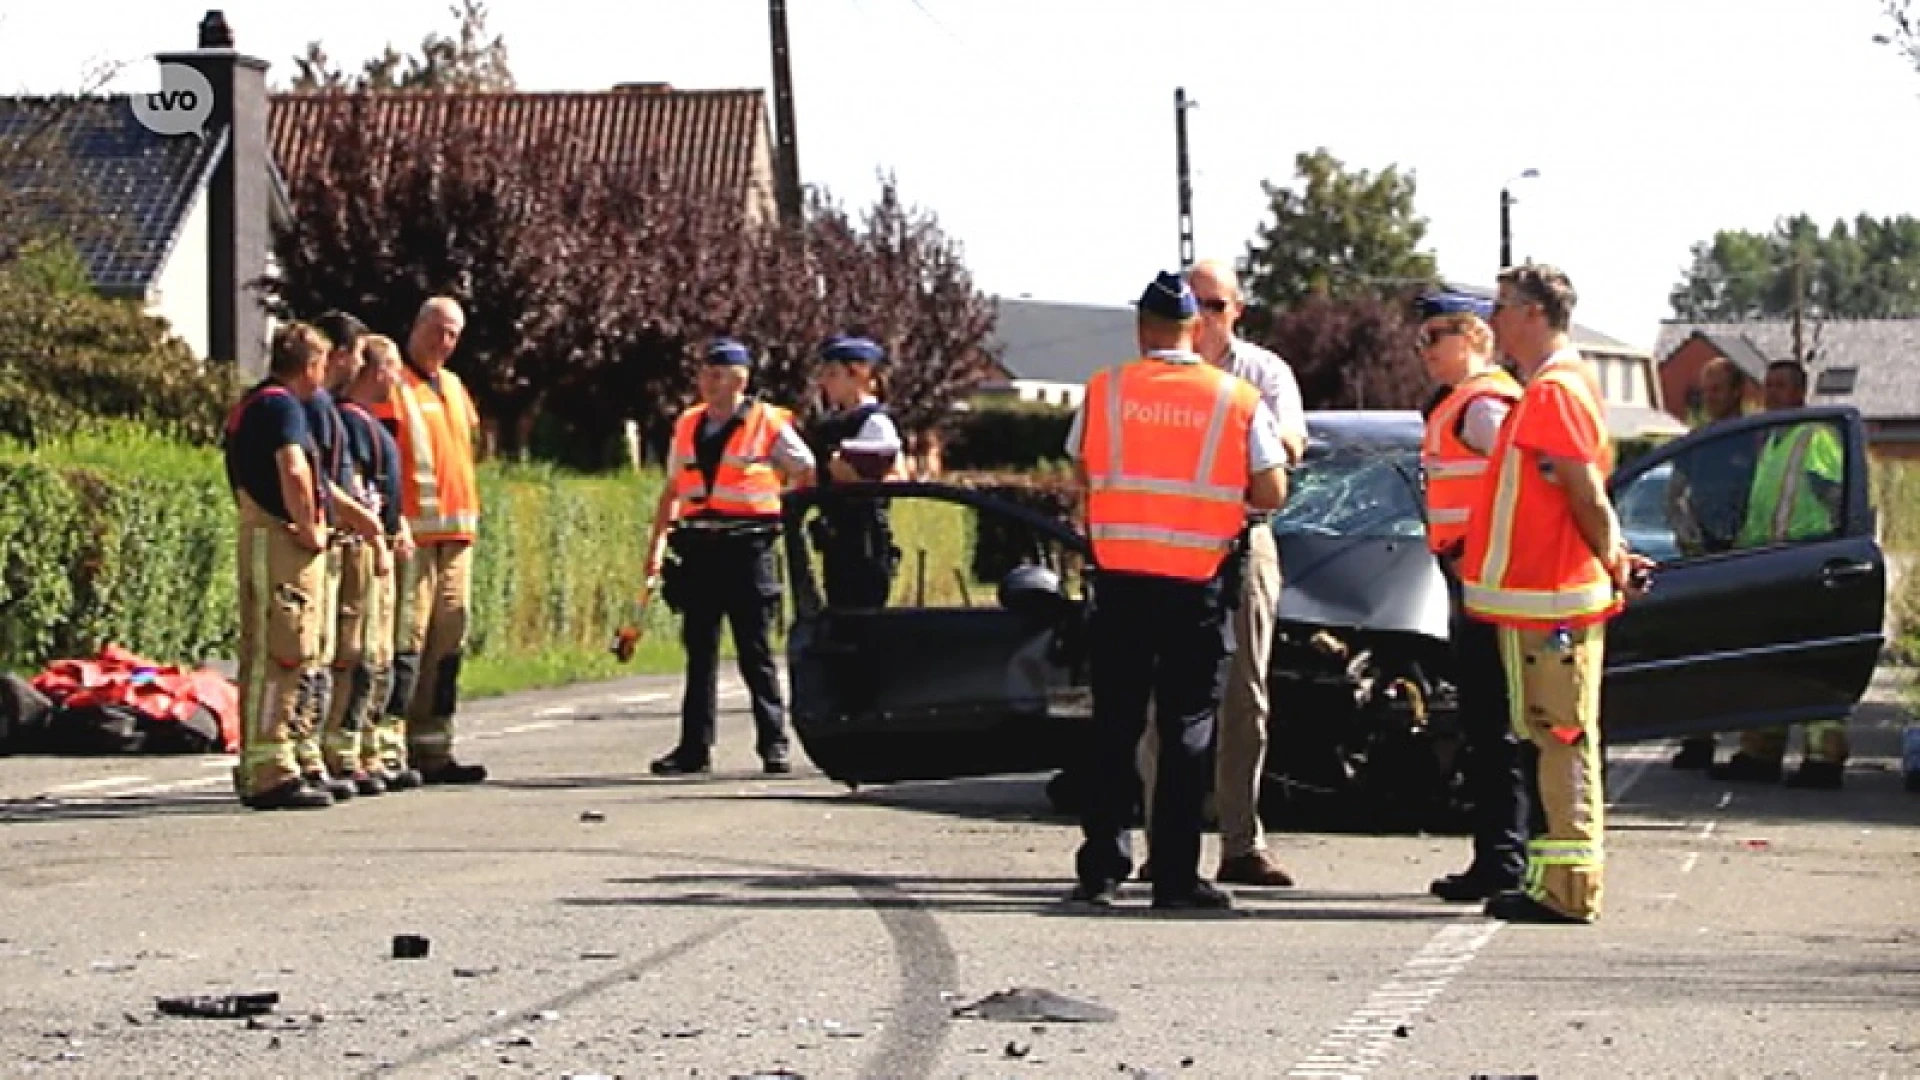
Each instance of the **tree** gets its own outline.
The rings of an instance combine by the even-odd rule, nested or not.
[[[1362,292],[1344,298],[1313,294],[1277,316],[1251,313],[1246,334],[1285,358],[1293,368],[1307,409],[1416,409],[1430,396],[1431,384],[1414,342],[1419,324],[1409,318],[1411,290],[1392,293]]]
[[[1920,314],[1920,220],[1907,215],[1879,220],[1863,213],[1852,222],[1836,221],[1824,235],[1808,215],[1797,215],[1779,220],[1770,234],[1724,229],[1691,249],[1692,261],[1669,296],[1675,317],[1692,321],[1725,321],[1790,317],[1798,304],[1804,318],[1884,318]]]
[[[1430,282],[1435,276],[1434,259],[1418,250],[1427,224],[1414,210],[1415,178],[1391,165],[1376,175],[1366,170],[1350,171],[1324,148],[1297,155],[1295,165],[1299,190],[1262,182],[1272,220],[1262,225],[1246,256],[1243,277],[1249,298],[1278,310],[1288,308],[1314,293],[1335,297],[1371,293],[1413,282]]]
[[[1914,12],[1911,0],[1884,0],[1884,7],[1892,28],[1889,33],[1874,35],[1877,43],[1892,46],[1917,68],[1920,68],[1920,15]]]
[[[299,91],[420,89],[448,91],[513,89],[514,82],[503,37],[487,35],[487,9],[484,0],[461,0],[449,9],[457,24],[453,37],[431,32],[422,42],[418,55],[404,55],[388,45],[380,55],[364,61],[359,75],[349,77],[332,62],[319,41],[309,42],[305,54],[294,59],[296,73],[291,86]]]
[[[114,107],[111,100],[98,98],[96,93],[116,76],[122,64],[100,65],[84,74],[79,92],[17,100],[0,113],[0,268],[31,252],[78,243],[85,237],[101,242],[120,238],[121,224],[101,219],[90,201],[90,182],[77,166],[72,144]]]

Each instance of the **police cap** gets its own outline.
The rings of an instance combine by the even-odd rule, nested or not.
[[[820,358],[823,363],[861,363],[878,366],[886,363],[885,352],[878,344],[866,337],[841,335],[829,339],[822,348]]]
[[[1493,308],[1493,300],[1469,294],[1450,290],[1426,294],[1419,299],[1416,306],[1418,317],[1423,320],[1452,315],[1472,315],[1484,320],[1490,320]]]
[[[750,370],[755,366],[752,354],[745,345],[731,338],[717,338],[709,346],[704,359],[705,364],[715,366],[733,366],[746,368]]]
[[[1182,322],[1196,318],[1199,306],[1182,274],[1162,271],[1144,290],[1137,303],[1140,312],[1171,321]]]

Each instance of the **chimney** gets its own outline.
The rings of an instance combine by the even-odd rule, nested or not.
[[[206,76],[214,91],[214,105],[206,127],[208,139],[226,142],[208,191],[209,313],[209,360],[235,365],[242,378],[258,377],[266,371],[268,317],[252,284],[267,273],[273,194],[268,128],[267,62],[234,51],[234,35],[221,10],[209,10],[198,25],[198,49],[157,55],[159,62],[190,65]]]

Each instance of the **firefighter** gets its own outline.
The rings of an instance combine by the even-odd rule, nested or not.
[[[382,534],[344,551],[334,663],[334,695],[322,741],[330,772],[350,777],[361,795],[420,787],[420,775],[405,765],[402,745],[390,763],[381,753],[379,715],[389,689],[394,638],[394,565],[411,556],[412,542],[402,515],[397,443],[373,415],[373,408],[390,395],[399,365],[397,346],[388,338],[368,333],[359,325],[354,363],[334,389],[361,500],[380,518]]]
[[[1832,424],[1819,421],[1775,427],[1760,447],[1742,524],[1735,545],[1743,549],[1820,539],[1832,535],[1839,526],[1845,467],[1844,446]],[[1790,788],[1841,789],[1849,753],[1846,715],[1806,723],[1801,766],[1785,779]],[[1712,778],[1735,783],[1777,783],[1781,781],[1789,730],[1784,726],[1742,731],[1739,750],[1723,765],[1711,767]],[[1769,364],[1761,390],[1767,411],[1804,408],[1807,394],[1807,370],[1794,360],[1781,360]]]
[[[403,717],[407,761],[426,784],[473,784],[486,780],[485,766],[458,762],[454,755],[458,681],[469,624],[472,554],[480,513],[474,454],[481,420],[459,377],[446,367],[464,329],[464,313],[458,303],[445,296],[426,300],[411,326],[400,377],[375,414],[388,427],[398,446],[404,516],[415,547],[411,557],[401,564],[395,593],[397,637],[387,715]]]
[[[325,376],[327,342],[309,326],[293,322],[274,334],[268,377],[248,391],[230,413],[224,439],[225,468],[238,513],[237,562],[240,617],[238,683],[242,743],[234,783],[244,805],[254,809],[311,809],[331,806],[335,799],[325,787],[308,787],[294,747],[301,734],[306,677],[319,654],[328,529],[319,455],[310,435],[302,402],[318,390]]]
[[[1449,632],[1463,741],[1463,783],[1473,822],[1473,853],[1467,870],[1432,881],[1430,892],[1451,902],[1481,901],[1519,886],[1526,865],[1527,799],[1520,747],[1509,718],[1505,677],[1493,625],[1466,614],[1461,607],[1458,565],[1468,530],[1468,519],[1486,478],[1487,460],[1504,421],[1523,391],[1510,375],[1495,364],[1490,301],[1456,292],[1424,296],[1417,306],[1422,323],[1418,343],[1428,374],[1445,392],[1428,414],[1422,448],[1428,543],[1448,584],[1453,609]]]
[[[899,479],[902,441],[884,405],[875,397],[876,382],[887,359],[878,345],[864,337],[834,337],[823,346],[817,380],[825,409],[807,431],[807,441],[821,467],[817,470],[822,485]],[[810,530],[822,557],[825,597],[834,609],[885,607],[901,553],[894,544],[885,502],[867,497],[825,501]]]
[[[1492,319],[1499,346],[1516,364],[1527,387],[1494,441],[1486,479],[1470,517],[1460,572],[1466,614],[1496,624],[1515,733],[1538,747],[1538,792],[1546,823],[1545,834],[1530,841],[1524,887],[1489,899],[1486,914],[1514,922],[1590,923],[1599,917],[1603,900],[1604,800],[1598,725],[1606,624],[1641,587],[1652,562],[1629,551],[1604,483],[1613,463],[1601,387],[1591,366],[1573,348],[1569,334],[1576,293],[1564,272],[1527,263],[1501,272]]]
[[[341,585],[346,563],[358,558],[357,548],[379,532],[377,517],[366,505],[350,457],[345,426],[331,391],[341,385],[357,359],[358,341],[365,328],[358,320],[338,312],[328,312],[309,324],[327,340],[329,346],[323,385],[302,402],[321,465],[321,478],[328,490],[330,542],[325,561],[325,578],[320,595],[321,636],[318,660],[305,679],[304,719],[295,749],[308,785],[327,789],[336,801],[344,801],[358,794],[375,794],[370,785],[359,785],[325,752],[324,733],[335,696],[334,675],[338,642]]]
[[[1182,276],[1164,272],[1146,287],[1137,304],[1138,362],[1099,371],[1090,380],[1067,443],[1085,494],[1084,514],[1095,560],[1089,627],[1094,723],[1075,884],[1068,903],[1110,907],[1134,866],[1127,828],[1142,793],[1135,757],[1151,706],[1159,737],[1155,794],[1148,823],[1153,906],[1162,909],[1230,908],[1231,896],[1198,876],[1207,754],[1233,648],[1228,609],[1237,602],[1247,505],[1272,510],[1284,503],[1286,454],[1274,416],[1253,385],[1206,363],[1193,350],[1198,305]]]
[[[662,597],[683,616],[682,639],[687,658],[679,745],[650,764],[655,776],[708,773],[716,735],[719,645],[722,619],[731,626],[741,676],[750,694],[757,749],[766,774],[791,772],[784,706],[769,637],[781,597],[774,559],[782,509],[783,482],[798,487],[812,482],[816,460],[785,410],[746,395],[754,364],[748,348],[725,337],[711,343],[698,372],[699,402],[683,412],[676,422],[667,469],[648,544],[646,570],[649,581],[663,578]],[[665,563],[669,546],[676,560],[670,568]]]

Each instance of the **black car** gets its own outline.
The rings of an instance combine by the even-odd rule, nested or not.
[[[1609,625],[1603,705],[1604,738],[1621,743],[1843,716],[1865,691],[1881,650],[1886,571],[1875,533],[1860,417],[1851,408],[1817,407],[1727,421],[1660,447],[1615,472],[1609,486],[1631,544],[1660,561],[1652,589]],[[1274,707],[1264,807],[1271,820],[1293,805],[1423,814],[1448,807],[1458,770],[1445,583],[1426,548],[1419,453],[1421,418],[1414,412],[1309,413],[1310,453],[1292,473],[1288,505],[1273,520],[1285,577],[1269,671]],[[852,785],[1071,769],[1090,711],[1083,621],[1088,544],[1072,525],[977,490],[916,483],[826,490],[965,504],[996,528],[1023,531],[1032,554],[1003,573],[994,605],[835,611],[821,603],[800,527],[788,527],[788,567],[797,610],[788,645],[795,730],[810,758],[831,778]],[[1751,503],[1760,446],[1817,431],[1802,481],[1813,497],[1784,531]],[[786,513],[794,526],[827,493],[817,489],[789,496]]]

